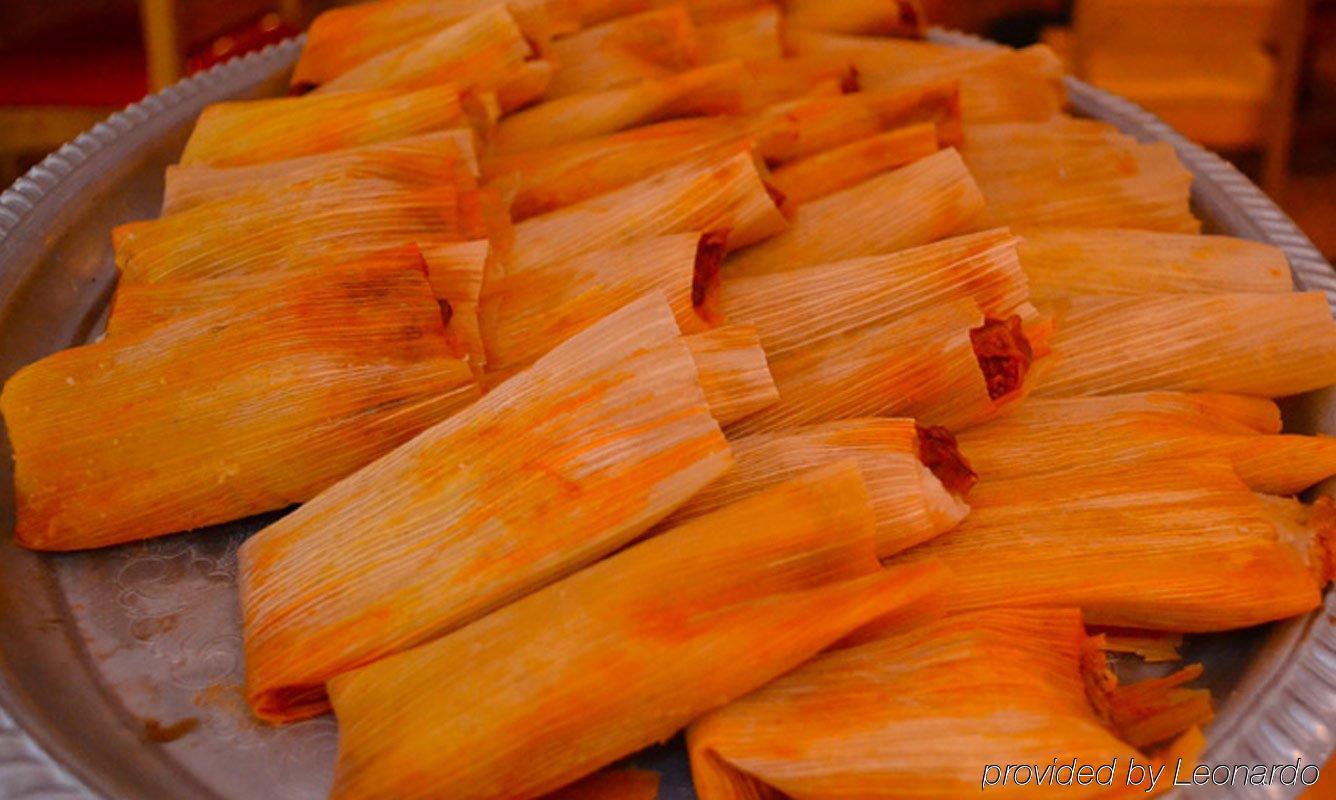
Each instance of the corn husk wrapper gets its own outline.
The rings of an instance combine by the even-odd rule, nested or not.
[[[453,0],[448,4],[434,0],[392,0],[388,2],[365,2],[330,9],[317,16],[307,33],[307,40],[291,80],[293,87],[302,89],[321,85],[386,52],[436,33],[475,13],[501,5],[497,0]],[[562,0],[512,0],[504,5],[532,40],[543,42],[558,33],[568,33],[578,28],[577,14]]]
[[[1117,229],[1036,228],[1024,230],[1020,251],[1033,295],[1039,299],[1055,299],[1073,295],[1134,295],[1164,293],[1204,294],[1209,293],[1286,293],[1294,289],[1285,253],[1271,245],[1225,236],[1209,236]]]
[[[940,81],[889,91],[860,91],[833,97],[819,97],[789,102],[761,112],[761,122],[757,134],[757,149],[769,163],[782,163],[809,156],[917,122],[932,122],[937,126],[939,141],[942,146],[960,143],[961,131],[958,86],[955,81]]]
[[[355,259],[419,240],[465,241],[488,237],[493,214],[481,192],[458,190],[451,186],[416,188],[379,180],[312,183],[278,196],[261,189],[201,205],[163,218],[119,225],[113,232],[116,261],[126,284],[214,278],[230,275],[299,270]]]
[[[787,230],[764,242],[731,256],[725,267],[728,276],[750,275],[791,270],[806,266],[897,251],[939,240],[975,227],[984,211],[984,198],[955,151],[948,149],[800,207]]]
[[[1247,485],[1257,491],[1275,494],[1294,494],[1336,474],[1336,439],[1324,436],[1276,435],[1276,431],[1249,429],[1224,416],[1232,405],[1254,403],[1263,406],[1258,415],[1274,415],[1279,426],[1279,412],[1271,401],[1230,396],[1152,393],[1148,394],[1071,398],[1033,398],[1003,417],[961,434],[962,449],[981,474],[1002,478],[1059,473],[1104,465],[1186,461],[1201,459],[1226,461]],[[1225,406],[1216,413],[1215,405]]]
[[[881,571],[872,549],[871,515],[857,469],[847,463],[794,481],[653,538],[498,611],[452,635],[334,680],[329,688],[340,724],[340,749],[332,798],[534,798],[674,733],[699,714],[724,703],[794,667],[856,627],[938,588],[933,567],[907,572]],[[470,667],[480,658],[492,666],[487,671]],[[414,731],[411,737],[388,735],[392,731]]]
[[[1058,115],[1065,102],[1061,63],[1048,47],[1039,45],[1017,51],[1006,48],[964,48],[925,42],[813,32],[790,27],[786,34],[786,47],[792,56],[841,56],[854,60],[863,90],[873,91],[902,88],[931,81],[959,80],[962,112],[967,122],[1043,121]]]
[[[1143,631],[1124,629],[1108,629],[1100,634],[1103,638],[1104,648],[1107,652],[1134,654],[1146,663],[1160,663],[1182,661],[1182,656],[1180,650],[1183,644],[1183,635],[1178,633],[1157,631]]]
[[[1276,526],[1280,540],[1295,553],[1322,587],[1336,579],[1336,502],[1329,496],[1321,496],[1311,505],[1292,498],[1258,494],[1258,499],[1266,509],[1269,517]]]
[[[962,156],[979,181],[991,181],[1037,170],[1055,174],[1067,174],[1074,171],[1085,177],[1114,177],[1137,173],[1140,163],[1152,160],[1160,148],[1147,148],[1134,138],[1103,122],[1060,115],[1048,120],[1036,122],[972,123],[963,126]]]
[[[162,214],[176,213],[204,203],[231,198],[261,189],[275,195],[300,189],[305,184],[333,180],[385,180],[412,186],[451,185],[463,190],[476,189],[479,172],[472,132],[461,129],[408,137],[391,141],[269,163],[234,167],[217,167],[205,165],[174,165],[167,167]]]
[[[718,306],[725,319],[756,326],[768,355],[785,355],[822,339],[874,323],[890,321],[933,306],[945,300],[973,299],[986,316],[1004,318],[1027,309],[1027,279],[1017,254],[1017,239],[1005,228],[947,239],[899,252],[801,268],[787,272],[729,277],[719,287]]]
[[[1021,329],[1020,317],[1014,317],[1014,335],[1022,352],[1010,366],[1007,385],[995,384],[995,377],[986,370],[982,353],[977,352],[972,338],[991,327],[973,300],[949,300],[892,321],[872,324],[816,341],[809,346],[770,358],[770,370],[779,392],[779,402],[730,426],[730,436],[776,431],[808,424],[868,416],[912,416],[922,424],[960,430],[985,421],[1025,393],[1033,352]]]
[[[680,0],[574,0],[573,5],[578,8],[577,16],[585,27],[648,10],[681,4],[686,6],[698,25],[708,25],[742,12],[772,6],[770,0],[688,0],[684,3]]]
[[[1116,785],[1122,785],[1130,758],[1146,764],[1148,759],[1123,738],[1109,710],[1121,712],[1138,700],[1158,708],[1148,719],[1171,720],[1179,726],[1210,715],[1207,693],[1163,685],[1112,686],[1092,704],[1087,687],[1097,667],[1078,610],[998,609],[908,625],[881,639],[823,654],[797,670],[692,724],[687,736],[695,788],[702,800],[781,797],[918,800],[978,795],[989,765],[1067,763],[1120,766]],[[981,791],[1003,797],[1107,797],[1107,786],[1043,785],[992,784]]]
[[[1117,394],[1158,389],[1233,393],[1277,398],[1316,389],[1336,383],[1336,328],[1324,295],[1315,292],[1288,294],[1166,295],[1108,299],[1072,298],[1058,305],[1052,358],[1034,390],[1037,396],[1069,396]]]
[[[657,800],[661,776],[655,771],[630,768],[604,770],[576,783],[545,796],[543,800]]]
[[[767,4],[723,14],[698,27],[698,39],[701,57],[704,63],[722,62],[732,59],[756,60],[779,59],[783,56],[780,33],[781,19],[779,8]]]
[[[700,384],[712,413],[722,426],[733,423],[775,403],[779,399],[778,390],[770,373],[766,356],[755,328],[742,325],[727,325],[684,337],[697,368]]]
[[[848,0],[834,3],[823,0],[783,0],[786,24],[789,28],[821,31],[833,33],[922,38],[925,31],[925,22],[922,8],[918,0]]]
[[[803,204],[855,186],[880,174],[931,155],[939,150],[936,126],[929,122],[887,132],[787,164],[774,172],[774,186],[795,204]]]
[[[179,162],[184,165],[241,166],[296,158],[444,130],[465,129],[486,132],[494,120],[493,111],[486,108],[485,102],[449,86],[409,91],[377,91],[215,103],[203,109]]]
[[[728,249],[743,247],[779,233],[789,222],[769,190],[751,151],[741,151],[706,165],[687,165],[660,173],[618,190],[516,224],[514,253],[508,268],[513,275],[573,258],[583,253],[620,246],[646,237],[685,232],[728,230]]]
[[[695,366],[662,295],[647,295],[579,334],[460,413],[336,485],[242,545],[239,570],[246,645],[248,694],[257,716],[276,721],[298,719],[326,709],[323,684],[333,676],[439,636],[589,564],[638,536],[730,466],[729,450],[698,386]]]
[[[408,261],[327,269],[316,275],[274,280],[268,287],[234,297],[213,309],[150,330],[60,352],[14,374],[0,399],[16,460],[17,541],[24,546],[46,550],[69,550],[105,546],[224,522],[303,501],[474,400],[479,392],[465,363],[450,356],[440,316],[418,256]]]
[[[700,332],[719,320],[707,301],[716,289],[718,265],[723,255],[723,237],[716,234],[683,233],[638,240],[622,247],[592,251],[558,263],[509,276],[488,285],[482,313],[484,339],[487,347],[487,363],[491,369],[502,370],[531,363],[565,340],[647,292],[658,290],[667,298],[680,329],[686,333]]]
[[[926,541],[954,527],[969,512],[964,497],[972,481],[968,466],[955,451],[922,450],[923,432],[911,418],[863,418],[798,428],[777,433],[739,437],[730,441],[735,467],[691,499],[660,526],[665,529],[722,508],[817,467],[849,460],[856,462],[863,476],[875,519],[878,556],[884,558]]]
[[[1235,629],[1306,613],[1319,603],[1321,582],[1289,544],[1280,541],[1272,514],[1226,463],[1201,461],[1144,464],[980,481],[970,494],[971,513],[957,528],[903,555],[896,560],[941,559],[961,579],[949,598],[955,611],[1001,606],[1079,606],[1093,624],[1182,632],[1205,632]]]
[[[606,90],[643,80],[662,78],[699,66],[702,61],[697,31],[685,6],[671,6],[616,19],[553,42],[550,53],[558,66],[545,97],[548,101],[569,95]]]

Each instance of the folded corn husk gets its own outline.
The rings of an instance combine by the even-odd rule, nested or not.
[[[860,646],[829,652],[767,686],[693,723],[687,735],[695,788],[702,800],[791,797],[870,800],[874,798],[956,798],[978,795],[992,765],[1032,764],[1040,772],[1049,764],[1116,765],[1117,785],[1125,785],[1130,760],[1152,762],[1126,740],[1132,718],[1175,734],[1210,719],[1210,696],[1203,690],[1183,690],[1170,680],[1117,687],[1102,655],[1087,639],[1079,611],[1071,610],[998,609],[900,627],[896,633]],[[981,792],[1006,797],[1106,797],[1107,787],[1055,781],[1042,786],[1033,781],[1024,786],[990,784]],[[1105,676],[1106,688],[1088,689],[1095,676]]]
[[[376,797],[527,798],[541,795],[673,733],[702,712],[718,706],[787,671],[863,623],[917,599],[940,586],[941,571],[929,567],[907,572],[881,571],[872,548],[870,509],[856,467],[845,464],[798,479],[651,539],[500,610],[444,638],[335,679],[329,688],[340,726],[340,749],[332,797],[341,800]],[[412,729],[413,738],[390,734]]]
[[[728,248],[742,247],[778,233],[789,223],[768,189],[754,155],[748,149],[704,165],[690,164],[660,173],[618,190],[516,224],[514,254],[509,266],[512,275],[564,261],[586,252],[620,246],[641,238],[679,232],[728,229]]]
[[[686,333],[699,332],[721,319],[713,308],[725,238],[719,234],[682,233],[637,240],[617,248],[593,251],[491,282],[487,287],[481,314],[489,369],[502,370],[529,364],[565,340],[647,292],[658,289],[667,298],[680,328]]]
[[[380,180],[340,180],[303,185],[276,196],[262,187],[157,219],[124,224],[112,230],[117,264],[125,283],[153,283],[312,268],[355,259],[418,240],[468,241],[487,237],[500,210],[480,192],[459,190],[451,186],[417,188]]]
[[[1313,292],[1286,294],[1163,295],[1108,299],[1074,297],[1057,304],[1056,332],[1047,369],[1036,384],[1035,393],[1041,396],[1072,396],[1124,393],[1156,389],[1237,393],[1277,398],[1312,390],[1336,383],[1336,329],[1324,294]]]
[[[496,95],[504,112],[517,108],[541,96],[550,79],[550,66],[529,64],[537,56],[520,26],[504,5],[498,4],[474,13],[438,31],[377,55],[321,85],[315,93],[361,92],[375,90],[410,90],[445,85]],[[535,80],[530,72],[536,65],[543,76]]]
[[[947,300],[892,321],[868,325],[829,337],[770,359],[770,369],[779,391],[779,402],[730,426],[731,435],[775,431],[813,423],[875,415],[915,417],[922,424],[961,430],[990,418],[1004,406],[1024,395],[1034,351],[1016,315],[1005,321],[987,320],[972,300]],[[997,336],[1005,348],[989,347],[982,342]]]
[[[19,371],[7,382],[0,403],[16,456],[17,542],[36,549],[67,550],[104,546],[219,523],[301,502],[474,400],[479,395],[467,365],[449,354],[437,304],[429,288],[419,255],[382,263],[350,266],[272,281],[267,287],[230,298],[216,307],[143,332],[61,352]]]
[[[845,333],[865,325],[893,320],[946,300],[973,299],[985,315],[1001,319],[1023,311],[1029,316],[1027,280],[1017,253],[1017,239],[1005,228],[952,238],[891,254],[818,265],[778,273],[731,277],[721,283],[718,293],[718,307],[725,318],[757,327],[767,354],[781,356],[833,335]]]
[[[970,493],[971,514],[953,530],[901,556],[897,560],[942,559],[961,579],[949,598],[955,611],[1000,606],[1080,606],[1091,623],[1179,632],[1204,632],[1240,628],[1305,613],[1320,603],[1320,586],[1330,577],[1309,569],[1291,544],[1279,540],[1274,516],[1226,463],[1202,461],[1119,465],[1110,468],[982,480]]]
[[[755,328],[743,325],[728,325],[683,337],[695,362],[701,387],[712,415],[723,425],[733,423],[775,403],[778,399],[778,391],[769,370],[767,359]]]
[[[376,56],[435,33],[477,12],[501,5],[497,0],[454,0],[446,4],[434,0],[392,0],[388,2],[366,2],[330,9],[317,16],[307,33],[307,40],[290,82],[296,88],[308,88],[328,82]],[[557,33],[569,32],[579,25],[570,3],[550,0],[511,0],[504,4],[530,37],[540,42]]]
[[[197,121],[179,162],[186,165],[238,166],[290,159],[448,129],[490,130],[495,111],[487,109],[485,102],[451,87],[436,87],[413,91],[381,91],[215,103],[205,108]]]
[[[861,91],[834,97],[819,97],[790,102],[762,112],[757,127],[757,149],[768,162],[781,163],[812,155],[917,122],[933,122],[937,127],[939,142],[944,145],[960,143],[961,137],[960,114],[957,82],[945,81],[918,85],[890,91]]]
[[[733,469],[701,491],[660,525],[664,530],[751,496],[813,468],[848,460],[856,461],[863,476],[876,523],[877,555],[885,558],[950,530],[969,512],[964,497],[974,480],[970,465],[963,460],[948,433],[919,428],[911,418],[863,418],[793,429],[779,433],[739,437],[730,441],[735,463]]]
[[[963,114],[968,122],[1036,121],[1049,119],[1060,112],[1065,101],[1060,60],[1045,46],[1040,45],[1017,51],[1006,48],[966,48],[923,42],[832,34],[788,28],[785,45],[791,54],[801,56],[840,56],[852,59],[858,71],[860,85],[866,90],[896,89],[932,81],[959,80]]]
[[[885,172],[931,155],[939,149],[936,126],[930,123],[920,123],[856,141],[844,146],[792,162],[775,171],[773,178],[774,186],[792,202],[800,205],[852,187]]]
[[[935,241],[970,229],[979,222],[984,209],[984,198],[955,151],[948,149],[799,208],[787,230],[771,239],[731,256],[724,269],[731,276],[779,272],[816,264],[895,251]]]
[[[544,800],[657,800],[659,791],[660,777],[659,773],[649,770],[623,768],[605,770],[569,786],[544,796]]]
[[[545,96],[547,100],[587,92],[598,92],[642,80],[661,78],[699,66],[702,62],[697,32],[685,7],[679,5],[648,11],[614,20],[553,42],[550,53],[558,66]]]
[[[1131,295],[1165,293],[1288,293],[1293,287],[1288,261],[1282,251],[1268,244],[1230,237],[1178,234],[1120,229],[1092,229],[1035,228],[1025,230],[1020,252],[1033,295],[1038,299],[1054,299],[1072,295]]]
[[[732,59],[758,60],[779,59],[783,56],[780,33],[781,16],[777,7],[767,4],[761,4],[754,7],[719,13],[706,23],[698,26],[698,38],[701,56],[705,63],[725,61]]]
[[[472,134],[465,130],[452,130],[397,139],[386,142],[262,164],[233,167],[217,167],[205,165],[174,165],[167,167],[162,214],[171,214],[208,202],[230,198],[260,189],[275,195],[299,189],[303,184],[338,179],[349,180],[376,179],[416,186],[451,185],[461,189],[477,189],[478,168]]]
[[[246,542],[241,549],[239,571],[245,632],[248,696],[257,715],[275,721],[298,719],[326,709],[323,684],[333,676],[439,636],[594,561],[641,534],[730,465],[729,450],[698,386],[695,365],[662,295],[648,295],[580,333],[460,413],[335,486]]]
[[[1219,395],[1151,394],[1076,398],[1033,398],[1003,417],[961,434],[961,447],[981,474],[1001,478],[1059,473],[1104,465],[1201,459],[1226,461],[1253,490],[1274,494],[1294,494],[1336,474],[1336,439],[1323,436],[1279,435],[1279,411],[1270,400]],[[1265,429],[1250,428],[1230,418],[1239,406],[1255,405],[1254,416],[1269,421]]]
[[[921,38],[925,30],[923,11],[918,0],[846,0],[837,3],[826,0],[783,0],[786,25],[794,29],[815,30],[836,33]]]

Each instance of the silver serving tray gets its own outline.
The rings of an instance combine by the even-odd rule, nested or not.
[[[335,722],[327,717],[276,729],[251,721],[241,691],[242,663],[239,615],[234,594],[236,545],[274,516],[107,550],[57,556],[29,553],[12,544],[12,459],[0,460],[0,645],[0,798],[14,800],[227,798],[309,800],[326,796],[337,739]],[[119,222],[154,216],[159,208],[164,167],[176,159],[198,112],[211,101],[279,93],[303,42],[299,38],[212,69],[117,113],[47,158],[0,197],[0,379],[47,354],[88,340],[99,328],[115,279],[108,231]],[[1209,729],[1209,763],[1325,762],[1336,738],[1336,601],[1329,592],[1325,609],[1304,618],[1260,629],[1190,640],[1188,656],[1205,661],[1219,717]],[[1136,106],[1076,81],[1068,81],[1076,111],[1111,122],[1141,139],[1171,141],[1195,176],[1193,206],[1212,229],[1275,244],[1287,252],[1299,287],[1324,291],[1336,301],[1336,273],[1292,223],[1243,176]],[[631,759],[666,773],[661,798],[693,798],[681,746],[671,742]],[[1286,408],[1292,430],[1336,432],[1336,396],[1328,393],[1297,399]],[[1293,797],[1298,790],[1232,788],[1220,797]],[[977,47],[977,40],[936,31],[937,40]]]

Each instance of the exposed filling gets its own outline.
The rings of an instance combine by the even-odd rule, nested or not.
[[[699,317],[711,323],[721,321],[722,317],[717,307],[718,288],[720,281],[720,272],[727,250],[728,228],[704,233],[700,238],[697,246],[692,283],[692,303]]]
[[[978,477],[958,448],[956,439],[950,431],[940,426],[923,427],[916,426],[918,441],[918,457],[949,492],[963,496],[974,486]]]
[[[987,318],[982,326],[970,330],[970,338],[991,399],[997,400],[1020,389],[1033,361],[1032,349],[1025,335],[1020,317],[1014,314],[1006,320]]]

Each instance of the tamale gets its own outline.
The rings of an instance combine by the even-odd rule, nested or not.
[[[498,0],[454,0],[446,4],[433,0],[389,0],[382,2],[364,2],[328,9],[316,17],[307,33],[307,40],[291,80],[293,88],[302,89],[318,86],[331,80],[378,55],[435,33],[474,13],[499,5]],[[563,13],[569,3],[544,0],[512,0],[505,4],[529,37],[541,41],[561,32],[569,32],[578,27],[577,15]]]
[[[1033,398],[1003,417],[961,434],[961,447],[981,474],[1001,478],[1060,473],[1075,469],[1159,461],[1222,460],[1232,465],[1239,477],[1254,490],[1274,494],[1294,494],[1336,474],[1336,439],[1325,436],[1276,435],[1276,430],[1247,429],[1225,416],[1227,407],[1217,412],[1214,406],[1257,404],[1259,417],[1274,416],[1278,430],[1279,412],[1270,400],[1229,396],[1154,393],[1072,398]]]
[[[769,163],[782,163],[812,155],[917,122],[931,122],[936,124],[940,145],[958,144],[961,139],[960,115],[957,84],[951,80],[914,86],[898,90],[873,92],[861,91],[836,97],[819,97],[793,101],[761,112],[756,134],[758,151]]]
[[[486,355],[481,328],[481,295],[487,268],[493,256],[493,247],[487,239],[460,242],[422,242],[419,246],[428,269],[428,277],[433,293],[441,307],[446,324],[446,334],[453,354],[466,359],[477,375],[486,366]]]
[[[782,231],[789,222],[766,184],[752,151],[744,150],[704,165],[690,164],[660,173],[626,187],[524,221],[515,226],[514,254],[508,267],[514,275],[545,265],[557,263],[591,251],[619,246],[645,237],[692,231],[729,230],[727,245],[730,250],[752,244]]]
[[[876,523],[877,553],[883,559],[952,529],[969,512],[964,497],[976,479],[972,470],[956,448],[954,440],[944,429],[922,429],[910,418],[863,418],[798,428],[778,433],[739,437],[730,441],[735,463],[731,470],[703,490],[661,524],[664,529],[719,509],[811,469],[846,460],[856,461],[863,476]]]
[[[775,171],[773,178],[774,186],[792,202],[800,205],[852,187],[885,172],[933,154],[939,149],[936,126],[930,123],[920,123],[873,136],[790,163]]]
[[[464,130],[452,130],[397,139],[385,142],[268,163],[233,167],[218,167],[206,165],[174,165],[167,167],[162,211],[164,215],[182,211],[207,202],[231,198],[261,189],[275,195],[294,190],[307,183],[338,179],[353,180],[369,179],[391,181],[412,186],[452,185],[462,189],[476,189],[478,170],[472,134]]]
[[[756,330],[750,326],[728,325],[684,337],[698,372],[700,384],[711,413],[721,425],[727,425],[774,404],[778,399],[778,393]]]
[[[37,550],[70,550],[110,545],[219,523],[304,501],[474,400],[479,394],[466,363],[450,356],[437,303],[430,290],[420,256],[273,280],[265,288],[235,296],[210,309],[147,330],[60,352],[18,371],[6,384],[0,402],[15,455],[18,543]]]
[[[946,149],[911,164],[797,208],[792,224],[783,233],[731,256],[725,266],[725,275],[732,276],[777,272],[856,257],[892,252],[942,239],[975,228],[984,210],[985,200],[954,149]]]
[[[687,7],[698,24],[703,25],[712,24],[720,18],[731,16],[742,11],[771,6],[770,0],[685,0],[632,0],[573,0],[573,5],[578,8],[577,16],[586,27],[617,18],[660,7],[683,4]]]
[[[967,121],[986,122],[1047,120],[1060,112],[1065,101],[1061,62],[1044,44],[1017,51],[1006,48],[967,48],[898,39],[840,35],[788,27],[786,38],[788,53],[799,56],[844,56],[854,61],[862,88],[872,91],[903,88],[931,81],[959,80],[963,114]]]
[[[770,370],[779,391],[779,402],[730,426],[730,435],[775,431],[813,423],[875,415],[915,417],[921,424],[961,430],[989,419],[1006,405],[1024,395],[1034,351],[1017,315],[1005,320],[987,319],[972,300],[948,300],[892,321],[869,325],[816,341],[808,346],[770,359]]]
[[[186,165],[240,166],[295,158],[448,129],[489,130],[493,117],[482,101],[451,87],[436,87],[412,91],[379,91],[215,103],[206,107],[197,120],[179,163]]]
[[[1276,398],[1322,388],[1336,382],[1336,326],[1323,293],[1164,295],[1106,299],[1074,297],[1057,304],[1052,356],[1034,391],[1037,396],[1073,396],[1124,393],[1158,389],[1234,393]]]
[[[270,721],[294,720],[326,710],[324,683],[333,676],[442,635],[589,564],[638,536],[730,466],[729,449],[698,385],[695,365],[662,295],[647,295],[581,332],[461,412],[341,482],[247,541],[240,550],[239,572],[247,661],[247,691],[255,714]]]
[[[503,278],[488,284],[481,315],[488,367],[496,371],[529,364],[562,342],[636,298],[657,289],[667,298],[680,329],[686,333],[695,333],[722,319],[712,309],[726,237],[720,234],[683,233],[637,240],[621,247],[588,252],[563,261]]]
[[[558,67],[544,97],[549,100],[574,94],[606,90],[641,80],[661,78],[699,66],[702,62],[697,32],[685,7],[677,5],[620,18],[555,41],[551,47],[551,54]]]
[[[781,356],[822,339],[874,323],[892,320],[948,300],[972,298],[987,317],[1004,318],[1027,309],[1027,280],[1017,253],[1017,239],[1004,228],[952,238],[886,255],[865,257],[776,273],[730,277],[721,283],[718,293],[718,308],[725,319],[756,326],[768,355]]]
[[[1108,797],[1108,785],[1062,781],[1039,782],[1037,776],[1050,765],[1110,765],[1109,785],[1125,786],[1129,760],[1151,761],[1121,737],[1110,709],[1132,709],[1135,699],[1157,710],[1148,719],[1174,721],[1165,730],[1188,727],[1209,717],[1209,696],[1202,690],[1186,690],[1160,683],[1110,687],[1092,701],[1089,680],[1096,669],[1079,612],[1072,609],[999,609],[955,616],[904,627],[890,635],[855,647],[828,652],[780,679],[694,722],[687,735],[695,789],[701,800],[789,797],[860,800],[945,800],[982,794],[1004,797]],[[1035,774],[1024,785],[1002,784],[1004,765],[1034,765]]]
[[[768,4],[717,15],[709,23],[698,26],[698,39],[701,58],[705,64],[733,59],[756,60],[780,59],[782,54],[780,30],[781,18],[778,8]]]
[[[823,31],[833,33],[922,38],[925,28],[925,20],[919,0],[842,0],[836,3],[825,0],[783,0],[786,24],[791,28]]]
[[[856,467],[846,463],[796,480],[645,541],[438,640],[333,679],[329,690],[340,725],[340,750],[331,798],[527,798],[541,795],[672,734],[702,712],[718,706],[791,669],[858,626],[938,588],[924,577],[936,570],[882,571],[872,549],[871,514]]]
[[[970,493],[970,515],[956,528],[898,557],[896,561],[941,560],[960,578],[949,599],[955,611],[1001,606],[1079,606],[1093,624],[1182,632],[1210,632],[1245,627],[1305,613],[1320,603],[1321,582],[1289,544],[1280,541],[1273,514],[1225,463],[1200,459],[1190,462],[1164,462],[994,479],[985,476]]]
[[[647,770],[623,768],[605,770],[569,786],[544,796],[544,800],[657,800],[659,791],[660,779],[659,773]]]
[[[482,193],[446,186],[417,188],[376,179],[306,184],[277,196],[259,188],[157,219],[124,224],[112,230],[117,264],[125,283],[152,283],[311,268],[354,259],[418,240],[471,240],[488,237],[489,216]]]
[[[1294,289],[1289,266],[1283,251],[1268,244],[1225,236],[1207,236],[1120,229],[1026,228],[1020,248],[1022,262],[1030,281],[1031,292],[1036,298],[1052,299],[1073,295],[1133,295],[1163,293],[1286,293]]]
[[[961,154],[972,173],[980,182],[1004,179],[1020,173],[1088,177],[1115,177],[1135,174],[1146,166],[1153,166],[1162,155],[1162,148],[1145,145],[1107,123],[1061,115],[1042,122],[976,123],[965,125]]]
[[[519,25],[503,4],[497,4],[472,14],[436,32],[375,56],[320,86],[314,94],[384,90],[411,90],[447,85],[483,93],[493,93],[501,100],[502,111],[511,110],[539,97],[547,86],[546,78],[533,85],[526,74],[526,64],[537,56]],[[514,90],[516,85],[523,88],[518,94]]]

